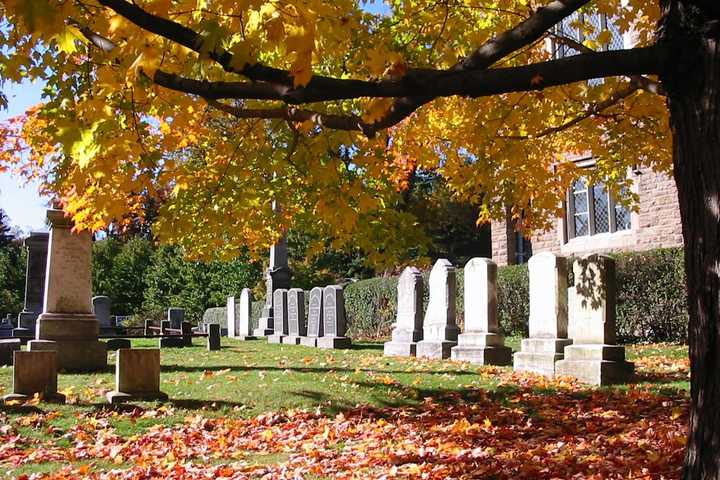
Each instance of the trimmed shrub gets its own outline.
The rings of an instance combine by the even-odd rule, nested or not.
[[[626,343],[669,342],[686,342],[688,319],[682,249],[675,248],[617,254],[613,255],[617,262],[617,331],[619,341]],[[359,338],[384,338],[390,336],[397,306],[397,276],[358,281],[345,287],[346,306],[350,335]],[[498,315],[501,331],[506,335],[526,336],[528,332],[529,302],[529,279],[526,265],[499,267],[498,272]],[[457,268],[457,320],[459,325],[463,325],[463,268]],[[429,273],[425,271],[423,275],[427,287]],[[424,305],[427,306],[428,294],[426,287]]]

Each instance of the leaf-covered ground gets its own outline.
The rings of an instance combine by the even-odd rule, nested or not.
[[[331,352],[253,342],[226,341],[221,352],[207,352],[200,348],[162,351],[162,387],[172,399],[165,403],[142,403],[111,409],[102,397],[113,386],[112,372],[89,375],[60,374],[59,385],[72,403],[61,407],[42,403],[4,407],[0,411],[0,469],[7,477],[46,478],[355,478],[678,478],[686,435],[688,366],[686,348],[662,345],[628,347],[628,355],[637,364],[638,384],[612,388],[588,388],[565,379],[550,381],[531,375],[513,374],[510,368],[476,367],[461,363],[383,358],[379,344],[364,344],[352,350]],[[11,368],[0,368],[0,395],[10,390]],[[149,346],[148,341],[138,341],[135,346]]]

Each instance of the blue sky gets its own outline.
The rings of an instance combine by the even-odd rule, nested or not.
[[[45,211],[47,207],[47,201],[39,196],[36,184],[26,184],[24,180],[7,172],[0,174],[0,206],[8,215],[13,225],[17,226],[27,233],[33,230],[44,229]],[[41,97],[42,85],[35,83],[25,82],[21,84],[5,83],[2,87],[2,92],[8,97],[8,110],[0,110],[0,121],[22,113],[29,107],[39,102]]]
[[[7,172],[0,174],[0,207],[6,212],[14,226],[18,226],[27,233],[33,230],[44,229],[45,213],[47,206],[47,200],[39,196],[37,184],[26,184],[24,180]],[[21,84],[5,83],[2,87],[2,92],[8,97],[8,110],[0,110],[0,121],[22,113],[28,108],[38,103],[41,99],[42,85],[38,83],[25,82]],[[388,7],[383,0],[369,0],[364,7],[369,12],[384,15],[388,13]]]

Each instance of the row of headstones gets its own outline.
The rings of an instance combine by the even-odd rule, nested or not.
[[[343,286],[332,285],[324,287],[315,287],[310,291],[307,316],[305,310],[305,293],[303,289],[295,288],[289,289],[278,289],[273,292],[273,319],[272,332],[259,328],[252,332],[250,323],[252,299],[251,291],[247,288],[242,290],[239,303],[236,302],[234,297],[228,297],[227,303],[228,327],[228,337],[246,340],[267,336],[268,343],[300,345],[330,349],[349,348],[352,340],[346,336],[346,319]]]
[[[439,259],[432,269],[429,280],[429,302],[424,318],[422,314],[423,282],[421,273],[414,267],[406,267],[398,282],[398,305],[396,322],[391,341],[384,345],[385,355],[448,358],[479,364],[506,365],[513,363],[515,370],[539,373],[547,376],[568,375],[593,385],[624,382],[633,374],[633,364],[626,361],[624,347],[615,344],[615,268],[613,259],[603,255],[592,255],[574,260],[573,268],[575,286],[567,288],[567,259],[544,251],[529,260],[530,298],[529,338],[522,341],[521,351],[512,355],[512,350],[504,345],[504,337],[499,332],[497,312],[497,265],[488,258],[473,258],[464,267],[464,309],[465,331],[460,335],[456,322],[455,308],[456,294],[455,269],[446,259]]]
[[[117,403],[133,400],[167,400],[167,395],[160,390],[160,349],[132,349],[128,348],[116,350],[116,375],[115,390],[105,395],[109,403]],[[45,402],[65,403],[66,398],[57,389],[58,366],[57,361],[57,351],[52,350],[40,351],[25,351],[15,350],[13,357],[13,385],[11,393],[3,397],[3,402],[24,402],[39,394]]]

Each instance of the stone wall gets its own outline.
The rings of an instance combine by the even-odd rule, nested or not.
[[[654,172],[648,168],[644,168],[633,175],[635,183],[633,188],[640,198],[639,212],[631,214],[631,230],[568,239],[563,218],[558,219],[553,229],[535,234],[531,237],[533,253],[548,251],[558,254],[571,255],[619,251],[639,251],[657,248],[682,246],[682,232],[676,187],[672,178],[666,174]],[[515,237],[507,219],[504,221],[496,221],[491,224],[492,254],[493,260],[500,265],[514,263],[514,249]]]

